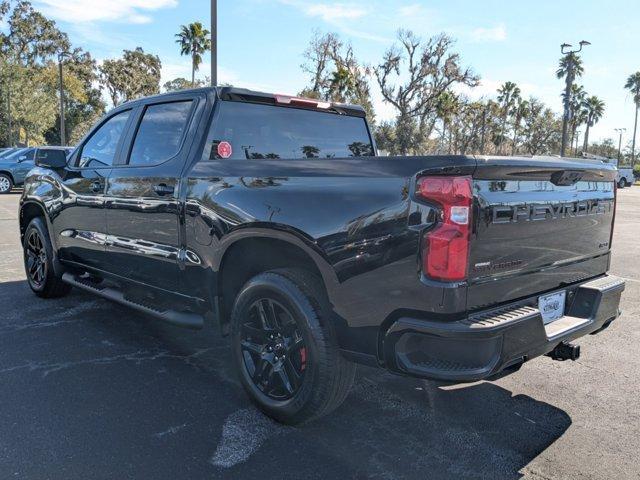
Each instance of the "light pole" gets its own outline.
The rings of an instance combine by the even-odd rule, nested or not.
[[[590,42],[584,40],[579,43],[580,47],[576,50],[568,50],[573,46],[570,44],[561,44],[561,53],[567,57],[567,66],[566,83],[564,99],[564,106],[563,125],[561,151],[561,157],[564,157],[566,152],[568,137],[568,125],[571,118],[570,101],[571,103],[571,88],[575,79],[574,64],[574,55],[582,51],[583,47],[590,44]]]
[[[66,143],[65,121],[64,100],[64,94],[63,71],[63,59],[66,57],[70,57],[71,54],[68,52],[61,52],[58,54],[59,72],[59,85],[60,107],[60,145],[65,147]]]
[[[578,151],[579,138],[581,133],[581,131],[576,131],[576,140],[575,145],[574,156],[577,157]]]
[[[8,82],[7,97],[7,101],[8,123],[8,137],[9,147],[13,147],[13,131],[11,111],[11,78],[10,76]]]
[[[217,0],[211,0],[211,80],[212,86],[217,86],[217,32]]]
[[[622,136],[623,134],[626,130],[626,128],[615,128],[614,130],[619,133],[619,140],[618,159],[618,165],[620,164],[621,158],[621,152]]]

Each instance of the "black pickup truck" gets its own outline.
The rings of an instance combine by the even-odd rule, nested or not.
[[[405,375],[456,383],[495,378],[518,369],[526,361],[546,353],[556,359],[575,359],[580,352],[573,339],[605,329],[618,315],[624,280],[608,275],[616,198],[615,167],[585,159],[464,156],[379,157],[362,108],[225,87],[187,91],[133,101],[111,111],[83,140],[69,159],[55,149],[43,150],[26,181],[19,216],[28,282],[36,295],[47,298],[65,295],[73,285],[179,326],[198,328],[211,321],[231,339],[233,360],[249,397],[267,414],[285,423],[298,424],[327,414],[346,398],[358,362]]]

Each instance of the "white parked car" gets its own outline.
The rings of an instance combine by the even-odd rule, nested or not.
[[[610,158],[589,154],[584,153],[581,155],[585,158],[600,160],[605,163],[613,164],[617,167],[618,171],[616,180],[618,188],[622,188],[632,186],[635,181],[632,167],[618,166],[618,159],[614,158]]]

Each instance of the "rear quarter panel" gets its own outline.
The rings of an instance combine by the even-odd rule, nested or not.
[[[425,221],[429,208],[412,200],[416,174],[421,171],[438,173],[472,171],[475,162],[471,159],[446,157],[371,157],[340,159],[271,160],[207,160],[207,151],[203,159],[196,164],[187,176],[187,212],[186,229],[189,247],[203,259],[203,265],[186,275],[193,287],[214,283],[222,257],[232,238],[241,238],[243,229],[253,236],[258,228],[266,235],[291,240],[304,248],[314,260],[322,274],[339,323],[344,327],[342,336],[350,349],[375,355],[376,338],[381,324],[396,312],[407,309],[438,310],[443,292],[439,289],[426,289],[420,281],[418,258],[421,226]]]

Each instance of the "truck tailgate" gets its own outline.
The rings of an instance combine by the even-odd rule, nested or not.
[[[475,201],[474,210],[474,222],[469,257],[469,286],[466,306],[471,310],[501,303],[557,288],[605,273],[608,268],[611,234],[615,211],[615,169],[598,161],[571,159],[542,159],[520,158],[498,159],[480,157],[473,179]]]

